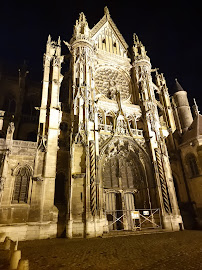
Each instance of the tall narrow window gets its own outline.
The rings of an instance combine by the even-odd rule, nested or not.
[[[199,173],[198,167],[197,165],[195,156],[192,154],[193,155],[189,155],[187,159],[190,173],[190,176],[193,177],[197,176]]]
[[[27,203],[28,197],[29,184],[30,180],[30,175],[28,169],[24,167],[20,168],[16,176],[15,177],[15,185],[13,195],[13,203]]]

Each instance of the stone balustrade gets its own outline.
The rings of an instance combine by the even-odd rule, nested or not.
[[[111,133],[113,130],[113,125],[98,124],[100,125],[98,127],[100,131],[102,131]],[[137,129],[131,129],[133,128],[130,129],[132,133],[134,136],[143,137],[143,130]],[[129,135],[128,131],[126,129],[125,132],[122,132],[123,135]]]

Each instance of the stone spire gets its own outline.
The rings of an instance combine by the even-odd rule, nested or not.
[[[156,84],[158,88],[157,93],[158,91],[160,101],[163,106],[164,110],[163,109],[164,120],[165,118],[169,129],[171,129],[172,132],[174,132],[176,128],[174,118],[172,109],[170,101],[170,97],[168,91],[165,78],[162,72],[160,75],[157,70],[158,70],[157,68],[155,69],[152,70],[155,71],[156,71]]]
[[[176,77],[175,79],[175,84],[174,88],[175,92],[184,91],[184,90],[178,81]]]
[[[76,25],[74,27],[74,37],[75,39],[82,38],[88,38],[90,33],[90,30],[85,16],[83,12],[81,12],[79,16],[79,20],[76,20]]]
[[[133,34],[133,39],[134,45],[136,45],[140,43],[139,39],[136,33]]]
[[[147,51],[145,49],[145,45],[144,47],[142,43],[139,39],[137,35],[137,34],[134,33],[133,36],[133,43],[134,41],[133,50],[135,60],[145,59],[149,61],[150,61],[149,57],[147,55]]]
[[[47,42],[48,43],[52,42],[51,41],[51,35],[49,34]]]

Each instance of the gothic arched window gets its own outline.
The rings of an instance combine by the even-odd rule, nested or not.
[[[13,203],[27,203],[28,199],[29,184],[30,180],[30,174],[27,168],[25,167],[21,167],[18,171],[16,175],[15,176],[15,183],[13,195]]]
[[[195,156],[192,154],[188,156],[187,159],[187,163],[189,168],[190,176],[193,177],[198,176],[199,172]]]

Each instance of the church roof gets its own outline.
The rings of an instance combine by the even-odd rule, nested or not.
[[[197,114],[193,121],[191,125],[188,129],[184,134],[182,138],[182,143],[185,143],[194,139],[200,136],[201,134],[202,136],[202,116],[201,114]]]
[[[108,22],[113,30],[116,34],[122,44],[125,48],[126,50],[128,47],[128,45],[122,35],[113,21],[110,15],[109,11],[107,7],[105,7],[105,13],[101,20],[91,29],[91,36],[93,37],[103,26],[106,22]]]
[[[173,89],[175,92],[184,91],[184,90],[176,78],[175,80],[175,84],[173,88]]]

